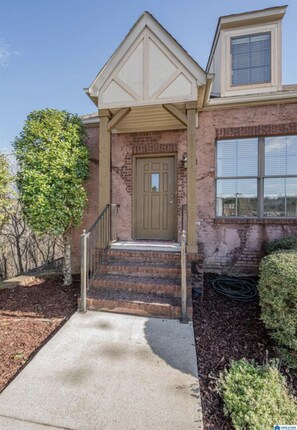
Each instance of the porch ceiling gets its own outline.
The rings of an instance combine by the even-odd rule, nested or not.
[[[150,106],[132,107],[130,112],[125,117],[112,131],[112,133],[126,133],[150,131],[183,129],[187,128],[182,123],[160,105],[154,105]],[[185,115],[185,103],[182,103],[174,105]],[[118,109],[110,109],[113,115],[117,113]]]

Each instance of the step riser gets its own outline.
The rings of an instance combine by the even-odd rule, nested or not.
[[[173,253],[144,251],[121,251],[109,250],[106,254],[106,260],[110,259],[111,260],[133,261],[146,262],[162,262],[167,263],[176,262],[180,264],[180,260],[181,258],[179,253]]]
[[[120,266],[112,266],[107,263],[101,265],[99,269],[99,274],[123,275],[130,275],[143,277],[158,278],[171,278],[175,279],[180,278],[181,274],[181,269],[177,267],[171,267],[157,268],[153,269],[150,267],[143,267],[135,265],[131,266],[125,266],[124,264]],[[192,275],[190,269],[187,269],[187,276],[188,278]]]
[[[155,294],[161,297],[181,297],[181,287],[174,285],[155,285],[139,283],[124,283],[126,282],[117,283],[113,281],[99,279],[93,279],[92,286],[93,287],[100,290],[119,291],[135,293],[144,293],[152,295]],[[191,292],[191,287],[188,287],[188,294],[192,293]]]
[[[87,309],[97,311],[105,311],[117,313],[129,314],[141,316],[151,317],[168,318],[179,319],[181,316],[181,306],[165,306],[163,307],[159,305],[150,303],[145,304],[143,303],[133,303],[109,300],[87,299]],[[192,308],[188,307],[188,312],[191,319],[192,319]]]

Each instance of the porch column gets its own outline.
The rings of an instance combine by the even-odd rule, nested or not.
[[[196,120],[197,102],[186,102],[187,120],[187,252],[196,253],[198,252],[196,233]]]
[[[110,203],[111,178],[110,165],[110,152],[111,134],[108,128],[108,124],[111,117],[111,112],[107,109],[100,109],[99,112],[100,123],[99,124],[99,213],[102,212],[106,205]]]

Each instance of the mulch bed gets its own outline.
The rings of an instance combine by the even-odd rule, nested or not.
[[[25,285],[18,286],[12,289],[0,290],[0,393],[7,385],[30,360],[40,348],[67,320],[77,309],[77,300],[79,293],[79,279],[74,279],[72,286],[63,286],[63,280],[61,276],[58,276],[44,279],[40,278],[34,280]]]
[[[213,275],[205,275],[204,282],[204,292],[202,297],[194,300],[194,313],[193,318],[196,343],[203,414],[205,430],[233,430],[230,420],[224,416],[222,401],[216,390],[217,383],[220,372],[230,364],[231,360],[236,360],[244,358],[263,364],[268,359],[276,357],[276,349],[260,319],[260,308],[258,302],[242,303],[228,298],[214,291],[210,282],[217,276]],[[286,376],[290,384],[297,394],[297,372],[289,372],[287,368],[280,369]]]

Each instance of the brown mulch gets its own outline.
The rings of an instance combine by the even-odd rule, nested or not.
[[[79,279],[74,279],[72,286],[63,286],[63,280],[61,276],[42,279],[38,278],[24,285],[18,286],[12,289],[0,290],[0,393],[7,385],[30,360],[40,348],[67,320],[77,309],[77,300],[79,292]]]
[[[236,360],[244,358],[263,364],[269,359],[276,357],[276,351],[274,343],[270,338],[260,318],[260,308],[257,301],[246,303],[239,302],[228,298],[212,290],[211,282],[215,275],[205,275],[203,296],[193,301],[194,311],[193,318],[196,343],[204,426],[204,430],[233,430],[230,420],[223,415],[223,404],[216,388],[219,375],[222,370],[229,366],[231,360]],[[290,372],[285,368],[281,368],[282,372],[297,394],[297,372]]]

